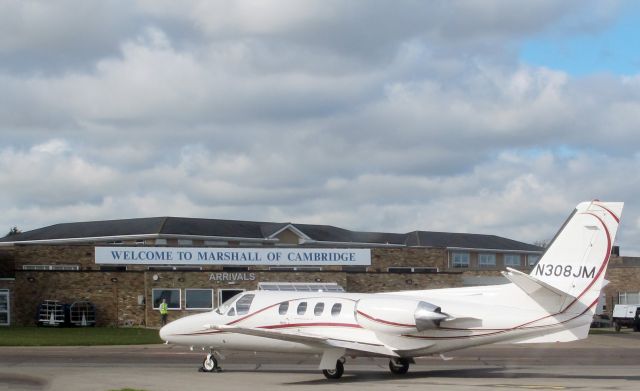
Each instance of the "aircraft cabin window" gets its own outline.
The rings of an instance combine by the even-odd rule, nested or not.
[[[298,305],[297,310],[297,314],[300,315],[304,315],[306,311],[307,307],[307,302],[302,302]]]
[[[235,316],[235,308],[233,307],[228,311],[227,315],[230,316]]]
[[[324,303],[320,302],[321,303],[317,303],[314,308],[314,315],[316,316],[321,316],[324,310]]]
[[[289,302],[284,302],[280,304],[279,309],[278,311],[280,315],[284,315],[287,313],[289,306]]]
[[[335,303],[332,307],[331,311],[331,315],[333,316],[337,316],[339,315],[341,311],[342,305],[341,303]]]
[[[236,303],[237,315],[244,315],[248,313],[250,309],[250,307],[255,295],[253,294],[249,294],[242,296]]]

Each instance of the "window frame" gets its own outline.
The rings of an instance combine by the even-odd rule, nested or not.
[[[451,267],[454,268],[469,268],[470,266],[470,253],[467,251],[455,251],[451,253]],[[466,264],[457,264],[456,260],[457,256],[462,256],[463,254],[466,258]]]
[[[299,316],[304,316],[306,313],[308,309],[308,302],[304,301],[303,302],[299,302],[297,306],[296,307],[296,314]],[[304,309],[301,311],[302,306]]]
[[[22,266],[22,271],[80,271],[80,265],[74,264],[28,264]]]
[[[0,289],[0,295],[6,296],[6,303],[7,307],[6,310],[2,310],[2,313],[6,313],[6,323],[0,323],[0,326],[10,326],[11,324],[11,293],[9,289]]]
[[[331,308],[331,315],[332,317],[336,317],[340,316],[342,309],[342,303],[334,303]],[[337,307],[337,312],[336,310]]]
[[[154,293],[157,291],[178,291],[179,296],[178,297],[178,303],[179,307],[178,308],[172,307],[169,302],[168,304],[168,308],[166,308],[170,311],[178,310],[182,310],[182,289],[178,288],[152,288],[151,298],[152,300],[152,309],[157,310],[159,310],[161,301],[159,301],[157,307],[155,302],[156,302]]]
[[[529,254],[528,253],[526,263],[527,261],[527,266],[532,267],[536,265],[540,260],[542,257],[541,255],[537,254]],[[533,263],[531,262],[530,257],[537,257]]]
[[[505,266],[512,267],[521,267],[522,265],[522,255],[520,254],[504,254],[503,257],[503,261]],[[508,259],[512,258],[516,258],[517,257],[518,264],[508,263]]]
[[[497,265],[497,258],[496,253],[484,252],[480,252],[482,253],[478,253],[478,267],[481,268],[487,268],[496,267]],[[491,255],[492,257],[492,263],[487,263],[487,259],[482,260],[484,259],[483,258],[489,257],[489,261],[491,261]]]
[[[214,289],[208,288],[186,288],[184,289],[185,293],[185,297],[184,308],[186,310],[212,310],[214,307]],[[191,291],[210,291],[211,299],[211,307],[189,307],[188,302],[188,293]]]

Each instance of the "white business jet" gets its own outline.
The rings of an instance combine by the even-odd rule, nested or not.
[[[606,283],[604,278],[624,203],[592,201],[580,203],[559,231],[538,263],[529,275],[510,268],[501,273],[511,282],[503,285],[380,293],[288,292],[256,291],[240,293],[211,312],[188,316],[170,323],[160,330],[160,337],[168,343],[204,348],[209,351],[203,363],[203,371],[219,371],[216,357],[223,350],[308,353],[321,355],[319,367],[327,378],[339,379],[344,371],[345,357],[371,356],[390,358],[389,367],[393,374],[405,374],[415,357],[437,354],[490,343],[536,343],[572,341],[586,338],[602,288]]]

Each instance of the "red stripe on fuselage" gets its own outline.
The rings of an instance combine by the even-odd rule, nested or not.
[[[359,310],[358,309],[357,313],[372,321],[392,326],[398,327],[413,328],[417,326],[414,324],[405,324],[393,322],[377,318],[374,317],[363,312]]]

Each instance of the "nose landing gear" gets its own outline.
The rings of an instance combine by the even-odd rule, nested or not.
[[[212,350],[205,358],[200,369],[201,372],[221,372],[222,368],[218,366],[218,361],[215,356],[216,352]]]

